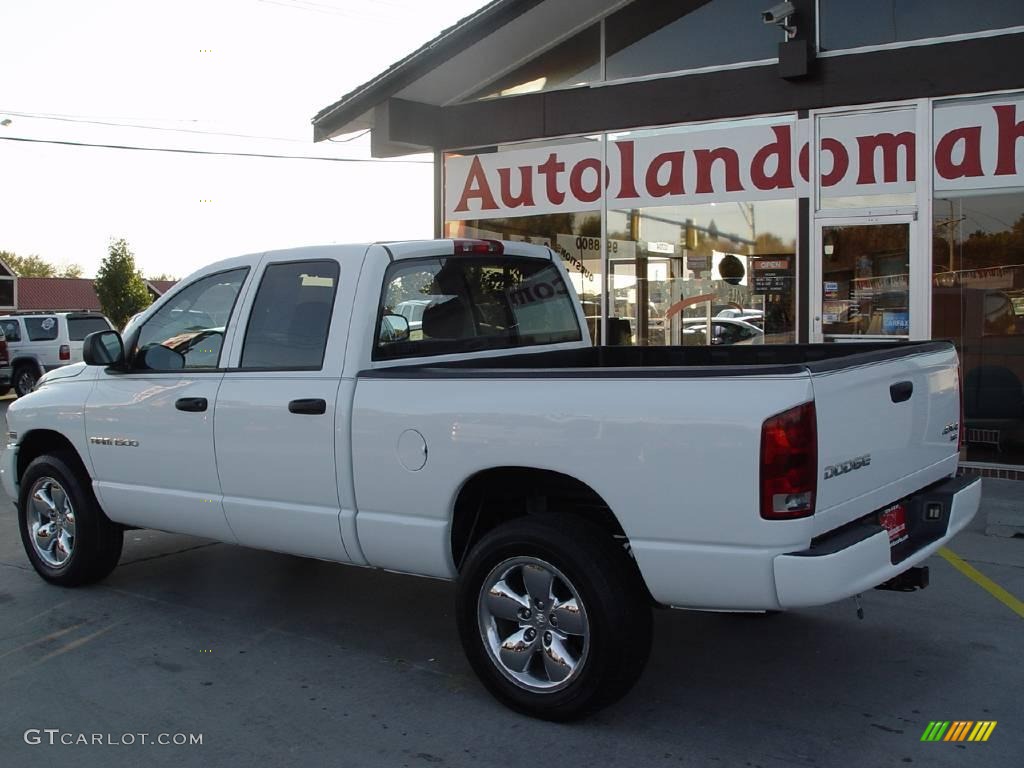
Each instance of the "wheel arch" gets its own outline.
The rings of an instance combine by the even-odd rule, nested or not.
[[[44,367],[38,358],[34,356],[22,354],[11,359],[10,364],[12,371],[12,376],[13,378],[13,373],[20,365],[30,365],[36,369],[41,375],[45,372]]]
[[[26,469],[32,461],[42,455],[58,452],[66,452],[73,456],[85,474],[89,476],[87,465],[84,459],[72,441],[59,432],[49,429],[41,428],[29,431],[21,440],[18,447],[17,470],[17,480],[19,485]]]
[[[628,554],[630,550],[629,539],[613,510],[597,491],[577,478],[552,470],[521,466],[501,466],[478,471],[464,482],[456,497],[450,527],[450,542],[452,561],[459,571],[474,544],[490,531],[506,521],[530,515],[574,515],[594,524],[619,543]],[[634,558],[629,558],[642,584],[643,578]]]

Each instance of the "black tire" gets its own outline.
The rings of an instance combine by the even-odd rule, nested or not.
[[[32,392],[39,378],[38,371],[31,365],[22,364],[15,368],[12,379],[12,384],[17,396],[22,397]]]
[[[101,509],[93,493],[89,479],[77,456],[67,451],[38,457],[29,464],[20,481],[18,512],[19,527],[24,547],[30,561],[39,575],[48,582],[69,587],[84,585],[103,579],[115,568],[119,560],[123,543],[123,528],[109,520]],[[60,563],[49,562],[36,550],[31,529],[36,519],[36,508],[28,506],[33,502],[30,496],[40,489],[46,489],[51,500],[66,511],[67,507],[54,498],[55,486],[65,493],[73,514],[70,556]]]
[[[0,397],[4,397],[5,396],[11,391],[11,387],[10,386],[6,386],[4,387],[0,387]]]
[[[512,520],[491,531],[472,549],[461,570],[457,592],[456,615],[461,642],[471,665],[483,684],[500,701],[517,712],[552,721],[566,721],[581,718],[611,704],[626,694],[638,679],[649,657],[652,620],[649,599],[638,572],[627,553],[608,533],[582,518],[568,515],[551,518],[527,517]],[[583,603],[589,635],[588,649],[580,656],[579,668],[561,683],[566,686],[552,691],[532,690],[513,681],[495,658],[481,628],[487,620],[481,617],[482,596],[489,578],[518,558],[540,559],[561,573]],[[515,632],[515,620],[502,625]]]

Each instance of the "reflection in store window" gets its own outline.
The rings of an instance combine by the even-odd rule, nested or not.
[[[973,0],[969,5],[954,0],[819,0],[821,46],[822,50],[834,50],[931,38],[988,30],[996,30],[1024,24],[1024,4],[1017,0]]]
[[[822,330],[827,340],[837,336],[888,336],[907,337],[909,333],[909,223],[894,224],[827,226],[822,230]]]
[[[966,460],[1024,465],[1024,191],[1016,190],[1001,194],[966,194],[936,197],[933,203],[933,338],[953,339],[960,353],[964,393]]]
[[[747,0],[716,0],[712,2],[665,2],[661,0],[634,0],[606,19],[606,77],[610,80],[776,58],[781,35],[774,26],[767,26],[759,22],[758,13],[771,5],[760,6]]]
[[[654,207],[609,211],[609,244],[618,243],[617,249],[609,248],[609,343],[640,345],[701,345],[791,343],[795,342],[796,202],[789,200]]]

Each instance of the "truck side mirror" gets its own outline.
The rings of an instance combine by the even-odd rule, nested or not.
[[[83,360],[87,365],[108,366],[120,365],[124,360],[124,347],[122,339],[119,333],[113,330],[106,330],[92,333],[86,336],[83,342]]]
[[[410,328],[408,320],[404,316],[395,314],[384,314],[381,320],[380,332],[378,342],[381,343],[391,343],[409,340]]]

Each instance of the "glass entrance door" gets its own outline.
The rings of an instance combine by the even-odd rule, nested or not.
[[[910,215],[819,220],[816,229],[816,278],[812,285],[812,341],[903,340],[911,338],[913,280],[912,255],[914,251],[914,222]]]

